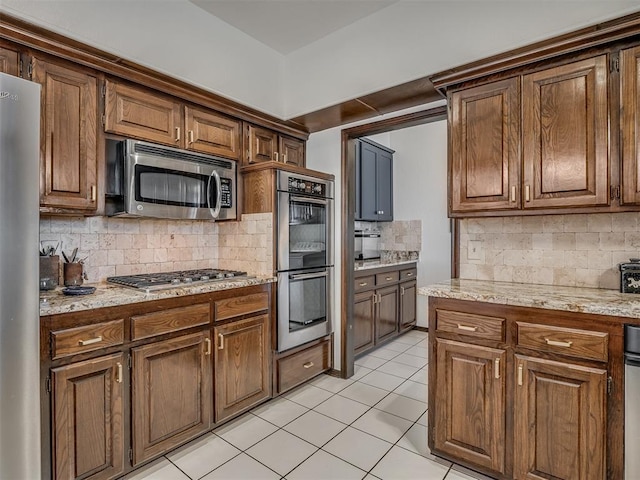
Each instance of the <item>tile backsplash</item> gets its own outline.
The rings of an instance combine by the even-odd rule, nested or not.
[[[241,222],[224,222],[141,219],[102,217],[76,218],[41,218],[40,223],[40,239],[43,243],[55,245],[59,241],[65,253],[70,253],[76,246],[79,250],[78,258],[86,257],[85,270],[90,283],[103,282],[108,276],[203,268],[219,268],[241,270],[257,275],[273,275],[272,214],[244,214]]]
[[[640,255],[640,212],[619,213],[555,215],[515,217],[464,219],[460,221],[460,278],[569,286],[584,286],[618,290],[620,284],[618,264]]]
[[[409,221],[398,221],[379,223],[378,225],[381,233],[380,242],[380,249],[383,251],[403,251],[420,252],[422,243],[422,220],[411,220]]]

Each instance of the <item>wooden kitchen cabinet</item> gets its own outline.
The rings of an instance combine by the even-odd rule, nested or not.
[[[531,479],[556,478],[560,479],[601,480],[606,478],[605,457],[606,433],[606,392],[607,370],[520,355],[516,355],[514,364],[516,383],[515,389],[514,464],[514,478]]]
[[[623,204],[635,205],[640,204],[640,150],[638,146],[640,142],[640,84],[637,79],[640,74],[640,46],[624,50],[620,54],[621,104],[624,105],[621,116],[621,133],[622,137],[621,148],[621,200]]]
[[[355,272],[353,317],[354,341],[354,354],[359,355],[413,327],[416,322],[416,284],[415,279],[417,271],[414,265],[401,264],[395,266],[361,270]]]
[[[622,433],[622,421],[618,414],[621,398],[614,385],[622,386],[621,367],[622,327],[611,323],[609,318],[566,312],[499,305],[439,298],[429,298],[430,351],[434,359],[429,365],[429,445],[434,453],[476,469],[499,479],[562,480],[621,479],[621,451],[613,445]],[[612,344],[621,352],[613,355]]]
[[[245,128],[246,155],[244,164],[249,165],[254,163],[274,161],[297,166],[305,167],[305,142],[296,138],[284,136],[265,128],[246,123]]]
[[[18,50],[11,49],[6,47],[0,46],[0,72],[15,76],[19,76],[19,62],[20,58]]]
[[[271,368],[269,317],[266,313],[220,325],[214,326],[214,335],[217,343],[215,351],[215,418],[218,422],[235,415],[271,397]]]
[[[593,58],[524,75],[522,79],[522,119],[524,208],[607,205],[609,198],[608,123],[608,64],[606,55],[601,55]]]
[[[441,451],[496,472],[504,473],[506,430],[506,403],[505,380],[506,350],[442,339],[436,339],[436,348],[437,375],[432,386],[435,390],[435,399],[438,409],[434,426],[434,447]]]
[[[608,64],[606,54],[558,66],[511,78],[450,92],[450,145],[451,149],[450,178],[450,213],[457,214],[503,210],[567,208],[605,206],[609,204],[609,179]]]
[[[41,162],[40,173],[40,203],[42,211],[55,212],[61,210],[88,213],[97,209],[98,181],[97,106],[97,80],[96,76],[81,69],[34,57],[32,61],[33,69],[33,80],[41,84],[41,108],[40,151]]]
[[[151,90],[107,80],[105,87],[106,94],[105,103],[105,131],[124,136],[214,155],[218,155],[237,160],[240,155],[240,136],[241,122],[210,110],[186,105],[170,97]]]
[[[393,155],[394,151],[367,139],[359,139],[357,148],[356,169],[356,209],[355,220],[364,221],[393,221]]]
[[[450,138],[451,176],[450,195],[452,212],[465,212],[496,209],[516,209],[520,207],[519,183],[520,173],[520,78],[512,78],[454,92],[449,95],[450,113]]]
[[[143,345],[132,349],[132,432],[133,466],[137,465],[168,450],[210,429],[213,419],[211,342],[209,330]]]
[[[124,424],[124,395],[123,368],[125,361],[121,352],[59,367],[51,370],[52,471],[55,479],[105,479],[117,477],[124,471]]]

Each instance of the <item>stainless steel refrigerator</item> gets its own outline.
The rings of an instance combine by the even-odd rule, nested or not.
[[[39,387],[39,143],[40,119],[40,85],[15,77],[0,73],[0,479],[38,479],[41,475],[41,461]]]

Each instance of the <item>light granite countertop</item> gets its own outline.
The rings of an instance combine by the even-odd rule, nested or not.
[[[416,264],[418,260],[414,259],[415,260],[394,260],[384,261],[378,260],[370,261],[372,260],[362,261],[356,261],[355,263],[354,270],[357,271],[386,267],[408,264]]]
[[[636,294],[622,293],[612,290],[578,287],[571,287],[473,280],[450,279],[451,280],[418,288],[419,295],[483,302],[506,305],[538,308],[640,319],[640,295]]]
[[[190,286],[182,286],[175,288],[154,291],[149,293],[143,291],[110,284],[95,284],[96,290],[93,294],[78,296],[67,296],[62,293],[62,287],[54,290],[40,292],[40,316],[45,316],[129,304],[192,295],[275,282],[277,277],[248,277],[219,282],[213,282]]]

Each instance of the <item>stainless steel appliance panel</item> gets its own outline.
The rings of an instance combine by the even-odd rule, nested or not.
[[[278,352],[284,351],[324,336],[332,332],[331,317],[332,305],[330,292],[333,284],[333,267],[319,269],[283,272],[278,272]]]
[[[37,253],[39,246],[39,155],[40,87],[37,83],[0,73],[0,427],[0,479],[35,479],[41,477],[41,466],[39,380],[39,258]]]

